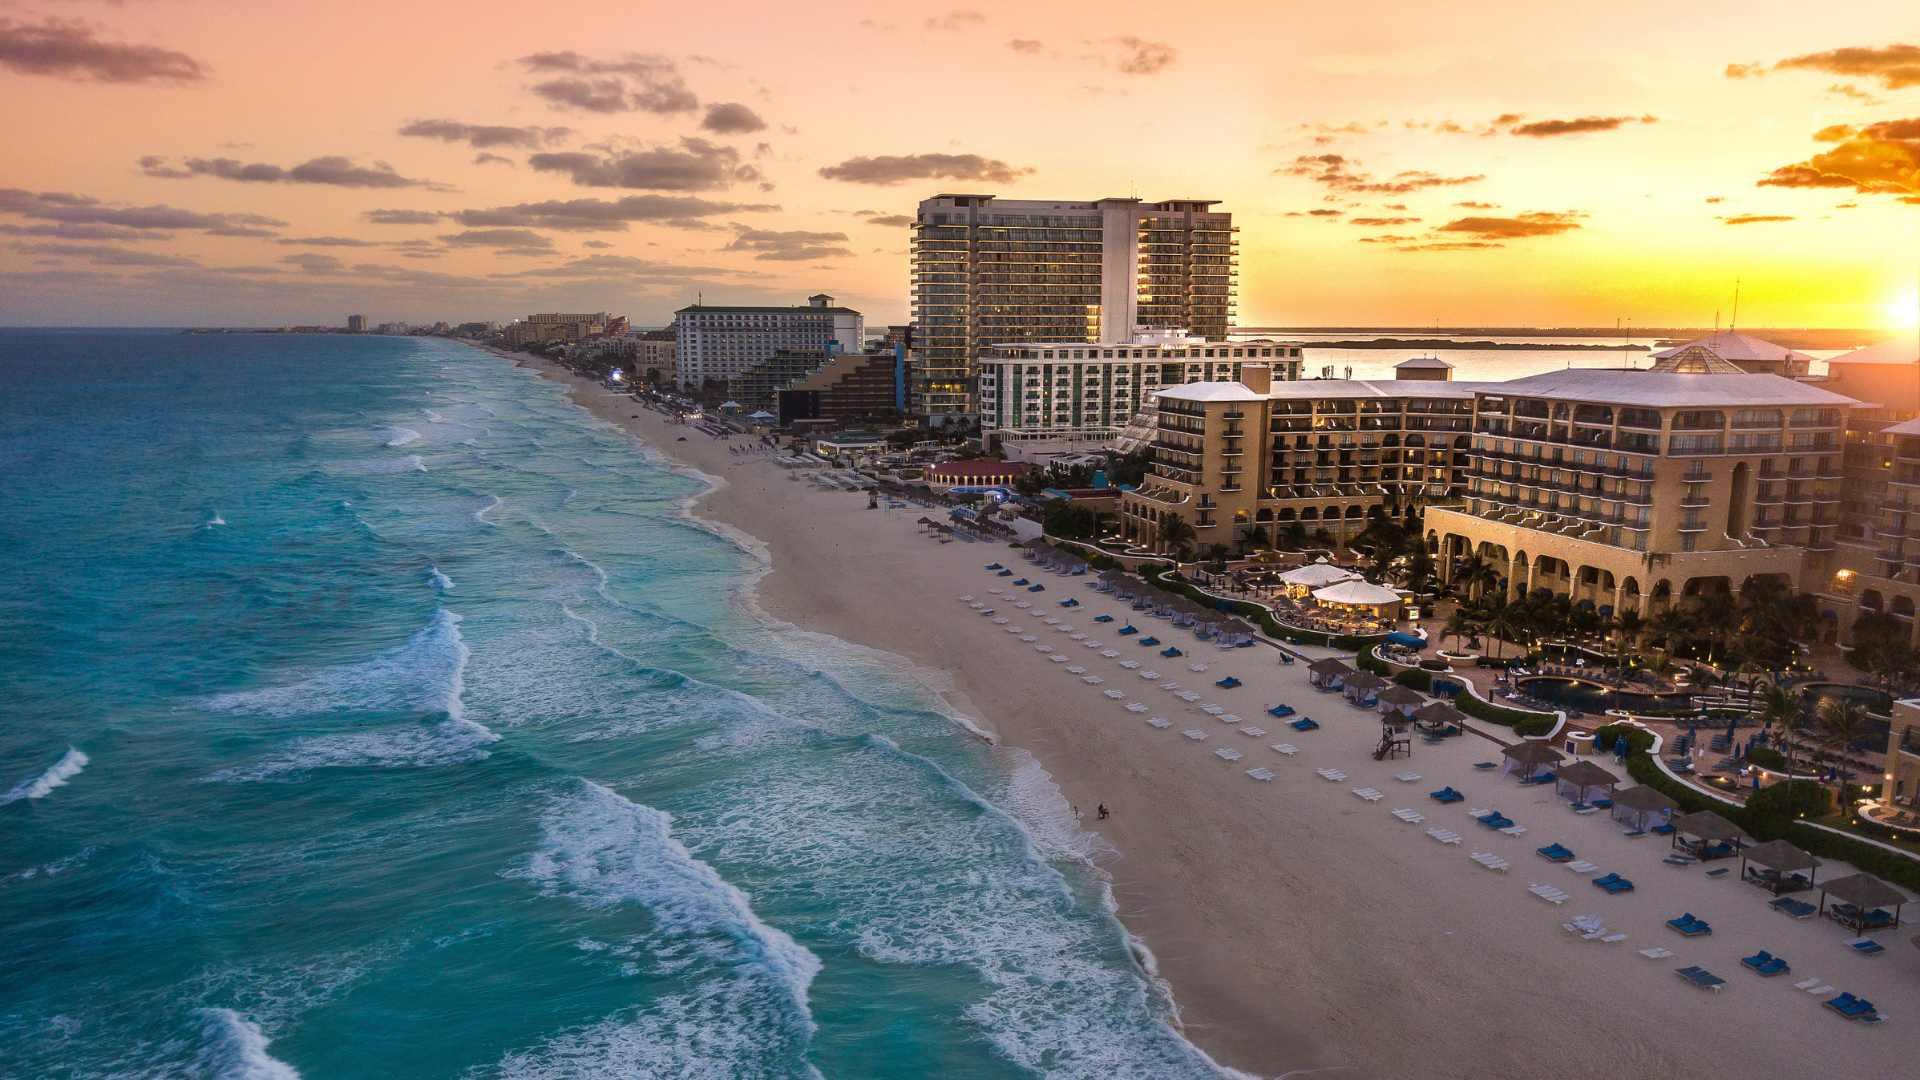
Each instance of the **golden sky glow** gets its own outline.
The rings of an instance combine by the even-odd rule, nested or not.
[[[7,151],[0,169],[0,322],[15,324],[341,324],[349,310],[380,319],[505,319],[536,310],[609,310],[655,326],[699,292],[710,302],[790,302],[826,290],[881,324],[907,317],[906,214],[940,190],[1080,200],[1112,195],[1220,199],[1242,228],[1241,325],[1711,325],[1740,283],[1742,326],[1913,326],[1920,238],[1920,8],[1901,2],[1548,5],[1530,2],[1192,4],[1181,23],[1160,3],[930,5],[340,2],[295,6],[219,0],[25,0],[0,7],[0,73]]]

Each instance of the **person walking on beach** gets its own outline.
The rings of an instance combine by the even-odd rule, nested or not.
[[[1098,818],[1104,820],[1110,816],[1110,812],[1104,802],[1098,805],[1097,810]]]

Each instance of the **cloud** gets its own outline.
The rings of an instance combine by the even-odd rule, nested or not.
[[[818,170],[819,175],[827,179],[880,186],[889,186],[912,180],[930,179],[977,180],[999,183],[1015,183],[1020,176],[1034,172],[1033,168],[1017,168],[1002,161],[975,154],[956,155],[933,153],[912,155],[858,156]]]
[[[1507,218],[1485,217],[1465,217],[1438,227],[1435,232],[1465,234],[1480,240],[1503,240],[1555,235],[1582,228],[1574,219],[1585,215],[1574,212],[1530,212]]]
[[[1615,130],[1627,123],[1657,123],[1657,119],[1649,114],[1638,117],[1606,117],[1592,116],[1571,120],[1547,120],[1518,125],[1509,129],[1509,133],[1517,136],[1548,137]]]
[[[476,165],[495,164],[502,164],[512,167],[517,167],[517,163],[511,158],[483,151],[475,156],[472,163]]]
[[[709,105],[700,127],[721,134],[743,134],[763,130],[768,126],[765,120],[749,107],[739,103],[715,103]]]
[[[1415,170],[1404,171],[1385,181],[1376,181],[1371,174],[1350,172],[1348,167],[1361,164],[1337,154],[1301,155],[1290,165],[1273,171],[1278,174],[1306,176],[1336,192],[1352,194],[1406,194],[1436,187],[1456,186],[1485,180],[1484,174],[1459,177],[1445,177],[1434,173]]]
[[[318,157],[291,168],[262,163],[249,164],[227,158],[204,159],[189,158],[176,168],[164,157],[148,156],[138,160],[143,172],[150,177],[176,179],[209,176],[248,183],[299,183],[361,188],[425,187],[437,190],[452,190],[443,185],[402,176],[384,162],[375,162],[372,167],[357,166],[348,158],[340,156]]]
[[[1007,44],[1010,49],[1017,52],[1030,55],[1037,55],[1045,49],[1042,42],[1036,39],[1012,39]]]
[[[375,242],[351,238],[330,236],[303,238],[285,238],[276,240],[275,243],[284,246],[361,247],[375,247],[380,245]]]
[[[86,245],[51,243],[13,245],[18,249],[25,252],[83,259],[95,265],[137,267],[197,267],[201,265],[191,258],[125,249],[103,245]]]
[[[1920,46],[1894,44],[1881,48],[1851,47],[1798,56],[1776,62],[1771,70],[1811,70],[1844,77],[1878,79],[1884,88],[1894,90],[1920,85]],[[1763,73],[1757,65],[1729,65],[1727,76],[1738,78]]]
[[[1407,252],[1474,250],[1504,248],[1504,244],[1496,242],[1466,241],[1456,241],[1452,242],[1430,242],[1398,245],[1393,250]]]
[[[969,9],[960,9],[949,12],[942,16],[925,18],[924,25],[926,29],[940,31],[956,31],[987,22],[985,14]]]
[[[1358,217],[1349,219],[1348,224],[1369,227],[1396,226],[1422,222],[1420,217]]]
[[[342,260],[334,256],[310,252],[290,255],[280,258],[278,262],[299,267],[303,272],[311,274],[337,274],[344,271],[345,265]]]
[[[734,241],[727,246],[727,250],[754,251],[756,260],[767,261],[800,261],[852,255],[852,251],[832,244],[849,240],[845,233],[833,232],[783,231],[759,230],[741,228]]]
[[[1380,235],[1360,238],[1359,243],[1403,244],[1417,240],[1417,237],[1409,235],[1382,234]]]
[[[1162,42],[1150,42],[1129,34],[1107,39],[1107,43],[1121,46],[1124,51],[1120,57],[1113,61],[1113,66],[1123,73],[1139,75],[1156,74],[1174,62],[1177,56],[1177,50],[1169,44]]]
[[[1884,100],[1861,90],[1850,84],[1836,84],[1828,87],[1826,92],[1858,101],[1864,105],[1873,105],[1884,104]]]
[[[644,111],[663,115],[697,110],[698,98],[687,88],[677,67],[669,58],[649,55],[630,55],[615,61],[592,60],[570,51],[530,54],[517,61],[530,73],[560,76],[534,85],[531,91],[556,108],[570,108],[599,113]]]
[[[1741,79],[1764,76],[1767,72],[1764,64],[1755,62],[1751,64],[1729,63],[1724,70],[1725,77],[1732,79]]]
[[[1857,128],[1842,124],[1822,129],[1813,136],[1816,141],[1836,143],[1833,149],[1817,154],[1805,161],[1775,169],[1771,174],[1757,182],[1757,186],[1820,188],[1846,188],[1862,194],[1882,193],[1904,196],[1920,195],[1920,117],[1880,122]]]
[[[1709,197],[1704,200],[1705,203],[1710,205],[1724,203],[1730,201],[1727,197]]]
[[[914,224],[914,218],[907,215],[876,215],[868,218],[866,223],[872,225],[878,225],[886,227],[904,227]]]
[[[193,83],[207,78],[206,66],[181,52],[150,46],[98,40],[85,23],[48,17],[38,25],[0,17],[0,67],[20,74],[64,77],[73,80],[109,83]]]
[[[1339,216],[1345,213],[1344,211],[1335,209],[1315,209],[1307,212],[1310,216],[1323,217],[1330,217]]]
[[[377,224],[407,225],[436,224],[445,216],[442,212],[396,209],[377,209],[364,212],[362,216],[365,220]]]
[[[0,189],[0,212],[31,218],[80,225],[103,225],[142,230],[175,229],[198,230],[217,235],[244,236],[272,236],[261,227],[285,227],[287,222],[256,214],[206,213],[173,208],[163,204],[144,207],[114,207],[92,197],[56,192],[35,193],[19,189]]]
[[[699,219],[722,214],[778,211],[778,205],[719,202],[693,197],[638,195],[611,201],[596,199],[555,200],[486,209],[465,210],[446,215],[469,227],[523,227],[567,231],[623,231],[634,221],[694,229],[715,227]]]
[[[558,266],[534,268],[494,276],[529,278],[597,278],[682,283],[691,275],[711,275],[736,273],[723,268],[702,266],[685,266],[621,255],[594,255],[570,260]]]
[[[1452,204],[1454,207],[1473,209],[1491,209],[1498,208],[1498,204],[1475,201],[1465,201]]]
[[[697,191],[725,188],[742,181],[759,181],[763,176],[751,165],[741,165],[738,150],[697,138],[683,137],[678,148],[658,147],[643,151],[628,151],[607,155],[579,152],[535,154],[527,162],[534,170],[567,173],[576,185],[675,191]]]
[[[464,141],[474,149],[506,147],[536,150],[561,142],[574,133],[574,129],[566,127],[475,125],[448,119],[431,119],[410,122],[398,130],[399,135],[408,137],[435,138],[448,143]]]
[[[439,240],[451,247],[488,247],[502,253],[521,254],[549,254],[552,250],[552,242],[546,237],[527,229],[511,228],[471,229],[458,233],[438,236]]]
[[[613,247],[613,244],[598,240],[589,240],[583,242],[581,246],[590,249],[608,249]]]
[[[1791,216],[1746,214],[1731,216],[1725,216],[1718,218],[1725,225],[1741,225],[1759,223],[1784,222],[1796,220]]]
[[[60,223],[51,225],[22,226],[18,225],[0,225],[0,235],[47,237],[77,240],[163,240],[171,238],[171,233],[115,225]]]

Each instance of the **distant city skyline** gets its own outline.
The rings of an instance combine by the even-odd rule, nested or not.
[[[0,176],[0,324],[338,325],[344,311],[417,322],[509,319],[530,310],[628,312],[636,326],[662,326],[700,294],[712,305],[763,305],[828,291],[878,325],[905,322],[911,300],[908,229],[919,201],[940,192],[1218,199],[1241,228],[1238,322],[1244,326],[1711,325],[1730,321],[1738,284],[1742,326],[1913,327],[1920,262],[1920,18],[1889,0],[1800,15],[1723,2],[1681,8],[1630,1],[1596,21],[1590,11],[1487,2],[1470,11],[1401,3],[1360,15],[1303,4],[1224,4],[1183,25],[1149,4],[787,7],[737,3],[659,10],[585,1],[527,23],[523,11],[483,2],[259,10],[226,0],[113,5],[27,0],[0,17],[0,70],[12,154]]]

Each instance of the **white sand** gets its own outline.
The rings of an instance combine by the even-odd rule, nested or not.
[[[1718,880],[1662,865],[1666,841],[1625,838],[1605,814],[1574,816],[1561,798],[1470,767],[1499,756],[1496,743],[1476,735],[1416,747],[1412,759],[1372,762],[1378,719],[1307,686],[1304,663],[1282,668],[1269,646],[1225,652],[1099,595],[1081,579],[1041,576],[1006,546],[934,542],[913,524],[926,510],[866,511],[866,495],[823,491],[591,385],[544,371],[574,385],[577,402],[725,483],[702,500],[696,512],[753,534],[773,563],[752,601],[777,619],[901,656],[931,678],[956,710],[986,722],[1003,745],[1031,752],[1119,857],[1105,863],[1124,924],[1149,947],[1174,991],[1188,1036],[1222,1063],[1260,1076],[1340,1066],[1336,1074],[1384,1077],[1871,1077],[1903,1075],[1920,1022],[1920,955],[1907,942],[1911,929],[1879,934],[1889,953],[1864,959],[1840,945],[1848,934],[1826,920],[1796,921],[1766,908],[1767,894],[1732,879]],[[1875,1001],[1893,1019],[1872,1028],[1836,1016],[1791,984],[1811,976]],[[1630,936],[1619,944],[1580,941],[1560,924],[1585,913]],[[1764,980],[1739,967],[1738,958],[1764,948],[1791,961],[1793,975]],[[1468,818],[1466,807],[1499,808],[1529,830],[1518,839],[1488,831]],[[1171,661],[1112,632],[1128,620],[1190,654]],[[1534,848],[1560,841],[1601,869],[1584,876],[1538,858]],[[1047,586],[1045,593],[994,596],[1011,581],[982,569],[996,560]],[[1300,734],[1261,710],[1286,701],[1325,726]],[[1710,921],[1713,937],[1685,940],[1662,924],[1686,911]],[[1038,639],[1028,644],[962,602],[962,594],[988,603]],[[1055,616],[1121,654],[1107,659],[1041,622]],[[1690,986],[1673,971],[1698,964],[1728,981],[1717,995]],[[1588,881],[1613,871],[1637,882],[1634,894],[1608,896]],[[1555,884],[1573,897],[1557,907],[1527,893],[1529,883]],[[1506,875],[1473,864],[1469,852],[1495,852],[1513,864]],[[1443,808],[1426,793],[1452,784],[1468,801]],[[1157,685],[1169,680],[1203,693],[1191,706]],[[1456,847],[1428,838],[1427,827],[1451,828],[1466,839]],[[1229,726],[1199,709],[1214,702],[1245,719]],[[1164,675],[1151,683],[1118,665],[1127,659]],[[1388,814],[1405,806],[1428,817],[1416,827]],[[1637,949],[1670,948],[1671,959],[1648,961]],[[1246,685],[1222,691],[1211,684],[1230,673]],[[1377,803],[1354,796],[1355,786],[1386,793]],[[1279,774],[1267,784],[1246,775],[1255,766]],[[1313,772],[1327,766],[1347,773],[1333,784]],[[1225,746],[1245,755],[1231,765],[1213,753]],[[1301,748],[1292,758],[1267,748],[1283,741]],[[1069,665],[1105,679],[1087,686]],[[1041,643],[1073,657],[1055,664]],[[1116,816],[1094,820],[1100,801]]]

